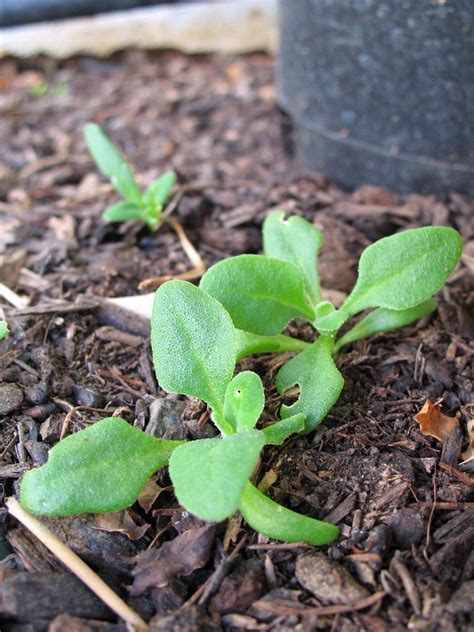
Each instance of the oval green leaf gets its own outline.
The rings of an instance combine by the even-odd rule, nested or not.
[[[158,469],[166,465],[173,450],[183,442],[179,441],[158,440],[133,427],[120,417],[104,419],[81,431],[67,437],[50,450],[48,461],[44,466],[25,472],[20,487],[20,504],[33,514],[56,516],[117,511],[133,504],[150,476]]]
[[[237,510],[244,488],[256,465],[261,450],[265,443],[262,433],[256,430],[247,430],[222,438],[197,440],[183,445],[175,450],[170,461],[170,473],[174,486],[176,496],[181,505],[193,514],[204,520],[215,522],[225,519]]]
[[[84,134],[87,146],[99,169],[105,176],[109,177],[113,186],[126,200],[139,204],[141,203],[141,194],[132,172],[127,162],[115,147],[103,130],[96,123],[87,123],[84,128]]]
[[[321,301],[321,294],[319,278],[317,270],[317,257],[323,242],[323,234],[304,218],[295,215],[285,220],[285,212],[280,209],[269,214],[263,225],[263,249],[265,255],[294,263],[299,267],[303,275],[306,294],[310,304],[314,306]]]
[[[154,365],[159,385],[166,390],[200,398],[209,404],[219,418],[223,415],[224,400],[227,386],[232,378],[235,362],[235,348],[234,329],[229,315],[219,302],[194,285],[185,281],[175,280],[163,284],[157,291],[155,295],[151,324],[151,340]]]
[[[230,315],[236,327],[255,334],[266,335],[278,335],[288,322],[295,317],[303,317],[311,321],[314,317],[313,311],[305,302],[303,278],[300,269],[292,263],[256,255],[241,255],[220,262],[210,268],[201,280],[200,287],[223,305]]]
[[[442,287],[460,259],[462,251],[462,240],[458,232],[451,228],[443,227],[424,227],[407,231],[379,240],[364,250],[360,259],[358,279],[354,289],[344,303],[341,309],[351,315],[370,307],[381,307],[397,310],[404,310],[415,306],[427,300]]]
[[[144,205],[149,206],[157,207],[160,211],[165,204],[176,182],[176,173],[173,171],[167,171],[162,174],[155,180],[151,184],[144,193],[143,197]]]
[[[138,219],[142,219],[142,208],[131,202],[122,201],[109,207],[103,212],[102,216],[105,221],[112,222],[121,222]]]
[[[247,429],[252,429],[257,422],[263,410],[265,401],[264,395],[264,391],[261,379],[257,374],[251,371],[243,371],[234,377],[227,387],[224,406],[224,417],[227,422],[230,423],[236,432]]]
[[[293,358],[280,369],[276,377],[276,386],[280,393],[296,385],[300,386],[300,394],[298,400],[290,406],[282,405],[280,414],[283,419],[299,413],[305,414],[305,431],[309,432],[319,425],[340,396],[344,383],[343,377],[335,365],[332,355],[333,342],[322,335],[313,345]]]
[[[305,542],[312,545],[323,545],[335,541],[339,535],[339,529],[336,525],[301,515],[282,506],[268,498],[248,482],[242,495],[239,508],[244,518],[249,525],[258,532],[271,538],[285,542]]]

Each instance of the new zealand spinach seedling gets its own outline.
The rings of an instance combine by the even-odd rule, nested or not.
[[[129,165],[97,123],[86,123],[84,130],[86,143],[100,171],[111,180],[112,185],[122,196],[124,200],[107,208],[102,215],[105,220],[111,222],[120,222],[137,219],[146,223],[151,229],[155,229],[160,225],[162,212],[166,202],[176,181],[176,175],[174,171],[165,172],[152,182],[144,192],[140,191]]]
[[[277,539],[323,544],[336,539],[339,530],[334,525],[300,515],[279,505],[266,497],[249,482],[264,445],[281,445],[287,437],[304,429],[304,415],[297,414],[260,430],[254,429],[264,407],[263,385],[257,374],[246,370],[233,377],[236,361],[236,345],[235,330],[229,315],[218,301],[188,282],[176,280],[167,283],[157,290],[152,319],[152,345],[155,367],[160,384],[166,390],[201,398],[211,407],[213,421],[221,433],[219,437],[188,442],[158,440],[132,427],[122,419],[109,418],[69,437],[52,448],[47,464],[24,475],[20,490],[20,501],[30,512],[48,515],[67,515],[86,512],[111,511],[129,506],[137,497],[147,478],[157,469],[169,462],[169,470],[177,498],[186,509],[205,520],[220,521],[240,509],[249,524],[259,531]]]
[[[276,386],[280,394],[297,385],[300,391],[298,400],[290,406],[283,405],[280,412],[283,420],[301,412],[305,417],[305,432],[311,431],[322,421],[337,400],[343,387],[343,379],[334,361],[334,356],[344,346],[359,339],[405,326],[434,310],[437,304],[432,295],[442,287],[459,260],[463,241],[454,229],[443,227],[426,227],[409,230],[381,239],[365,249],[360,258],[357,284],[338,310],[328,301],[323,300],[315,261],[323,240],[321,232],[303,218],[295,216],[285,220],[284,211],[275,211],[268,216],[263,227],[264,255],[242,255],[225,260],[211,267],[201,280],[200,287],[220,302],[228,312],[237,330],[238,358],[261,352],[294,350],[300,352],[281,367],[276,376]],[[320,336],[310,345],[281,333],[290,320],[297,317],[308,320]],[[367,309],[373,310],[339,338],[338,332],[348,319]]]
[[[205,274],[199,288],[182,280],[170,281],[157,290],[152,319],[152,349],[158,381],[165,390],[199,398],[207,403],[221,436],[210,439],[181,442],[154,439],[117,418],[105,419],[61,442],[51,450],[48,464],[24,474],[19,496],[24,507],[35,513],[56,515],[115,510],[131,505],[150,473],[168,463],[177,498],[186,509],[205,520],[220,521],[239,509],[249,524],[258,531],[276,539],[322,544],[335,540],[339,530],[333,525],[300,515],[273,502],[249,482],[265,444],[281,445],[291,434],[309,432],[319,424],[337,400],[344,382],[333,357],[347,343],[409,324],[437,307],[432,296],[444,283],[460,258],[462,243],[459,234],[450,228],[430,227],[411,230],[380,240],[365,250],[360,259],[358,280],[353,290],[339,309],[323,299],[315,262],[322,243],[322,234],[300,216],[285,220],[282,210],[269,215],[264,225],[264,255],[243,255],[217,263]],[[234,375],[237,360],[251,353],[291,351],[299,352],[279,370],[275,382],[280,394],[298,384],[300,396],[294,404],[281,406],[281,420],[260,429],[255,428],[264,407],[263,385],[258,375],[248,370]],[[310,343],[282,334],[285,325],[295,317],[307,319],[315,329],[316,340]],[[366,309],[373,309],[340,337],[337,333],[348,319]]]

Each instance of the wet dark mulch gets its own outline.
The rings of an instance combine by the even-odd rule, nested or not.
[[[416,325],[348,347],[338,361],[347,383],[340,400],[316,434],[290,440],[282,449],[268,448],[257,476],[266,480],[268,494],[290,508],[340,524],[342,536],[334,545],[320,549],[275,543],[250,531],[239,519],[215,526],[204,525],[183,512],[175,502],[166,472],[159,472],[140,505],[118,515],[48,520],[50,525],[151,624],[151,630],[370,630],[466,630],[473,615],[474,567],[474,474],[459,456],[468,445],[466,425],[472,414],[472,271],[473,254],[472,201],[453,193],[445,201],[413,195],[403,199],[373,187],[364,187],[350,196],[320,177],[292,173],[280,143],[287,126],[274,104],[273,60],[263,55],[228,58],[130,52],[105,61],[82,57],[59,64],[49,60],[1,61],[0,98],[2,153],[0,164],[0,280],[29,302],[28,313],[1,301],[13,333],[0,345],[0,475],[5,496],[15,493],[22,471],[46,461],[49,448],[63,436],[114,412],[157,436],[205,436],[213,433],[202,405],[163,393],[153,375],[146,327],[101,303],[99,297],[135,294],[138,283],[149,276],[180,273],[190,267],[173,232],[165,226],[153,235],[137,224],[105,225],[99,217],[105,205],[116,198],[91,165],[80,131],[88,119],[101,123],[132,162],[141,183],[148,184],[162,169],[177,169],[181,190],[174,213],[207,264],[232,254],[260,251],[260,225],[268,210],[278,207],[303,215],[325,231],[325,245],[321,260],[321,280],[336,300],[344,297],[355,281],[357,257],[367,244],[396,230],[430,224],[450,225],[460,230],[467,244],[465,259],[441,293],[439,310]],[[109,610],[64,570],[41,545],[1,510],[0,618],[2,630],[73,630],[116,631],[125,629]],[[444,413],[459,418],[461,428],[443,443],[422,434],[413,418],[428,398],[440,402]],[[269,418],[276,413],[281,402],[273,388],[273,375],[282,358],[260,355],[244,364],[260,373],[267,388]]]

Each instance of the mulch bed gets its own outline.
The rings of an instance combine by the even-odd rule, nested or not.
[[[179,173],[180,196],[174,212],[207,265],[227,256],[261,249],[260,226],[269,209],[280,208],[303,215],[325,231],[325,244],[320,263],[323,286],[341,299],[355,282],[357,257],[370,242],[398,230],[431,224],[451,225],[462,233],[468,255],[439,295],[440,310],[408,328],[351,345],[339,356],[338,365],[347,381],[341,398],[317,433],[289,440],[282,448],[267,448],[257,477],[270,483],[267,493],[281,503],[305,514],[334,521],[342,528],[340,540],[322,549],[272,542],[248,529],[239,519],[210,527],[183,512],[175,501],[166,471],[157,474],[145,502],[117,515],[49,519],[47,523],[151,624],[151,630],[336,630],[340,631],[467,630],[473,615],[474,571],[474,474],[458,465],[468,442],[466,424],[472,415],[472,309],[473,201],[453,193],[444,200],[413,195],[403,198],[369,185],[347,194],[322,177],[294,171],[283,149],[292,145],[287,122],[275,105],[272,58],[262,55],[228,58],[216,56],[189,57],[174,53],[148,54],[132,51],[105,60],[78,58],[59,63],[46,59],[0,62],[0,127],[3,143],[0,164],[0,281],[30,301],[26,311],[1,302],[13,333],[0,344],[0,475],[4,497],[15,493],[23,471],[46,461],[49,448],[63,436],[114,413],[157,436],[197,438],[215,433],[200,403],[164,393],[154,379],[146,325],[111,309],[101,298],[136,294],[138,282],[149,277],[183,272],[190,266],[174,233],[166,225],[154,234],[137,224],[107,225],[99,218],[104,207],[116,198],[89,158],[81,133],[86,120],[101,123],[133,164],[140,182],[146,185],[163,170],[173,168]],[[126,627],[2,509],[0,515],[0,618],[2,631],[122,631]],[[422,434],[413,417],[428,399],[440,402],[443,413],[459,418],[459,430],[443,443]],[[274,416],[281,403],[272,381],[281,357],[265,355],[245,360],[245,367],[259,372],[266,386],[267,418]]]

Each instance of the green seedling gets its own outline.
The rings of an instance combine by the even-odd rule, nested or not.
[[[67,94],[69,87],[69,83],[67,80],[61,81],[55,85],[52,85],[47,82],[43,80],[41,80],[35,84],[31,87],[30,92],[31,96],[38,99],[47,96],[52,97],[61,96]]]
[[[176,180],[176,173],[172,171],[163,172],[144,192],[140,190],[129,165],[104,132],[96,123],[86,123],[84,130],[84,135],[88,148],[100,171],[111,180],[111,184],[123,198],[123,200],[107,208],[103,214],[103,219],[109,222],[122,222],[130,220],[139,220],[144,222],[152,229],[158,228],[162,220],[162,213]]]
[[[267,535],[279,539],[322,544],[335,540],[339,529],[333,525],[297,514],[264,497],[249,481],[264,445],[281,445],[290,435],[304,431],[304,415],[297,414],[261,429],[255,429],[264,407],[264,392],[261,380],[255,372],[245,371],[233,376],[236,363],[236,333],[230,316],[218,301],[188,282],[176,280],[164,284],[156,293],[152,318],[152,346],[155,368],[160,384],[165,390],[200,398],[210,406],[212,418],[221,435],[215,438],[184,442],[155,439],[117,418],[104,419],[62,441],[51,450],[47,464],[24,474],[20,490],[20,502],[30,512],[47,515],[67,515],[88,512],[114,511],[132,505],[149,476],[157,469],[169,463],[169,470],[177,498],[186,509],[204,520],[221,521],[241,509],[248,523]]]
[[[334,361],[334,356],[346,345],[357,340],[405,326],[436,309],[437,304],[432,295],[443,286],[459,260],[462,250],[462,239],[454,229],[443,227],[426,227],[410,230],[382,239],[365,249],[360,258],[357,284],[339,309],[322,298],[316,262],[323,238],[321,232],[303,218],[295,216],[285,220],[284,211],[275,211],[268,216],[263,227],[264,255],[242,255],[222,261],[210,268],[201,280],[200,287],[219,301],[228,312],[237,330],[237,358],[261,352],[296,351],[300,352],[280,368],[276,376],[276,386],[280,394],[295,386],[299,386],[299,398],[291,406],[283,405],[280,412],[281,418],[286,419],[298,414],[305,415],[305,433],[318,426],[338,399],[344,384],[343,378]],[[310,344],[281,333],[289,321],[295,317],[307,319],[314,327],[316,340]],[[352,317],[365,310],[371,310],[362,319],[340,336],[339,330]]]
[[[260,377],[254,372],[244,371],[233,377],[237,356],[237,339],[235,329],[228,313],[220,303],[202,290],[186,282],[176,280],[167,283],[157,290],[152,318],[152,346],[155,369],[160,384],[165,390],[199,398],[207,403],[211,410],[211,417],[222,435],[215,438],[194,441],[177,447],[170,458],[169,468],[176,495],[180,503],[192,513],[205,520],[219,521],[233,514],[237,509],[241,510],[249,524],[270,537],[291,541],[304,540],[312,544],[324,544],[336,538],[339,530],[334,525],[302,516],[275,503],[261,494],[249,481],[264,445],[281,445],[290,435],[304,431],[304,414],[298,413],[262,429],[255,429],[264,407],[264,391]]]
[[[159,384],[167,391],[199,398],[209,405],[212,420],[221,434],[215,438],[184,442],[157,440],[116,418],[105,419],[61,442],[51,450],[48,464],[26,473],[21,484],[20,499],[25,508],[36,513],[55,515],[116,510],[131,505],[150,474],[167,463],[178,500],[188,511],[205,520],[220,521],[239,510],[250,525],[258,531],[276,539],[324,544],[338,537],[337,526],[297,514],[273,502],[252,485],[251,478],[265,445],[280,445],[291,435],[309,432],[319,424],[337,400],[344,382],[333,357],[345,344],[406,325],[437,308],[432,296],[445,282],[460,258],[462,243],[457,231],[447,228],[431,227],[412,230],[380,240],[362,253],[357,284],[340,309],[323,300],[315,263],[323,235],[304,219],[295,216],[285,221],[283,211],[270,214],[264,225],[264,256],[242,255],[216,264],[205,274],[199,287],[178,279],[162,285],[156,292],[152,320],[152,352]],[[251,353],[291,351],[299,352],[278,371],[275,384],[281,394],[298,384],[300,396],[292,406],[282,405],[280,412],[281,419],[266,427],[257,427],[264,405],[264,390],[258,374],[247,370],[234,375],[237,360]],[[288,322],[295,317],[307,319],[314,326],[316,341],[309,343],[281,333]],[[341,336],[339,331],[349,318],[366,309],[372,310]]]
[[[9,330],[8,325],[6,321],[0,320],[0,341],[2,340],[9,334]]]

